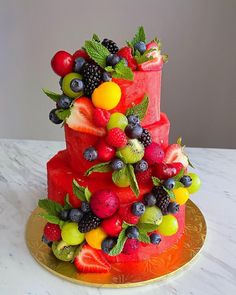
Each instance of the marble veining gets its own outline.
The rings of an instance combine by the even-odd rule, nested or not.
[[[28,252],[24,239],[25,224],[31,211],[36,207],[38,199],[46,195],[46,161],[59,150],[64,148],[64,143],[49,141],[11,140],[1,139],[0,144],[0,246],[0,295],[61,295],[67,294],[74,295],[83,294],[88,295],[132,294],[193,295],[200,294],[219,295],[236,294],[236,191],[235,186],[236,172],[236,150],[196,148],[188,148],[188,153],[197,173],[201,176],[203,183],[201,191],[191,198],[197,204],[204,214],[208,227],[208,235],[204,249],[192,266],[182,273],[178,274],[173,278],[142,287],[121,290],[83,287],[57,278],[37,264]]]

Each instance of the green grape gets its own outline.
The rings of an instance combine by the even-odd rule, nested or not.
[[[126,187],[130,186],[130,181],[128,176],[126,172],[126,167],[122,168],[121,170],[117,170],[112,173],[112,179],[115,184],[119,187]]]
[[[158,227],[158,229],[159,233],[165,236],[170,236],[175,234],[178,230],[178,222],[176,218],[172,215],[164,215],[161,223]]]
[[[146,207],[146,209],[144,213],[140,218],[139,222],[142,223],[149,223],[159,225],[162,221],[163,216],[161,210],[155,206],[151,207]]]
[[[64,225],[62,229],[61,234],[63,241],[67,243],[69,245],[78,245],[82,243],[85,237],[85,235],[78,230],[78,224],[74,222],[72,222]]]
[[[75,246],[69,246],[66,242],[62,241],[58,242],[53,242],[52,246],[52,250],[54,254],[59,260],[66,261],[72,261],[74,256],[75,250],[78,248]]]
[[[116,112],[112,114],[111,115],[107,125],[107,129],[109,130],[113,128],[119,128],[123,130],[125,129],[128,124],[128,121],[125,115],[121,113],[117,112]]]
[[[201,185],[201,181],[198,175],[194,173],[188,173],[188,176],[190,176],[192,180],[192,184],[188,187],[187,186],[187,190],[188,190],[190,194],[192,194],[196,192],[200,189]]]
[[[82,91],[78,92],[74,92],[71,88],[71,81],[74,79],[78,79],[82,80],[82,76],[80,74],[74,73],[69,73],[63,78],[62,83],[62,89],[63,93],[69,97],[73,98],[80,97],[82,95]]]

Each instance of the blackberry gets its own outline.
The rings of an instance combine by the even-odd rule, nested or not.
[[[78,226],[78,228],[81,233],[85,233],[91,231],[89,230],[95,229],[100,225],[101,221],[102,220],[91,212],[86,213],[80,222]]]
[[[168,211],[168,207],[170,203],[170,198],[168,194],[163,188],[164,187],[159,186],[158,187],[154,187],[152,191],[156,198],[156,205],[161,211],[163,215],[165,215],[169,213]]]
[[[118,52],[119,50],[119,49],[116,43],[113,41],[105,38],[102,42],[102,45],[106,47],[109,51],[110,53],[114,54]]]
[[[85,96],[90,97],[91,97],[92,94],[95,88],[98,87],[102,79],[102,72],[101,68],[97,65],[88,63],[85,63],[83,67],[82,76],[83,74],[84,90],[83,89]]]
[[[143,131],[140,138],[139,139],[139,140],[144,146],[145,147],[149,146],[152,142],[152,139],[150,134],[148,130],[143,128]]]

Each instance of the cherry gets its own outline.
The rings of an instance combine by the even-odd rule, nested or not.
[[[168,179],[173,177],[178,174],[183,167],[182,163],[181,163],[175,162],[177,163],[167,164],[163,163],[159,163],[155,165],[154,166],[153,172],[154,176],[158,177],[160,179]]]
[[[103,229],[109,236],[114,237],[118,236],[122,229],[122,221],[120,217],[116,214],[104,220],[103,221],[101,225]]]
[[[51,66],[54,72],[58,75],[62,77],[63,77],[69,73],[71,73],[73,70],[73,63],[74,63],[72,55],[65,51],[58,51],[53,57],[51,61]]]
[[[107,144],[104,140],[100,140],[97,145],[96,147],[98,154],[98,159],[102,161],[109,161],[113,158],[115,157],[115,148],[112,147]]]

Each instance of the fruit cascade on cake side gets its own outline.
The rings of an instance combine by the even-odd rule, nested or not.
[[[176,144],[168,144],[170,123],[166,114],[160,112],[161,77],[163,64],[167,61],[167,55],[161,54],[161,44],[158,37],[147,43],[143,27],[139,27],[133,39],[120,49],[114,41],[107,39],[101,40],[96,34],[72,55],[64,51],[58,51],[52,59],[51,66],[55,73],[60,76],[59,82],[61,90],[60,94],[43,89],[44,93],[54,101],[57,106],[49,113],[49,118],[54,124],[63,124],[65,132],[66,149],[59,152],[47,163],[48,181],[48,199],[39,200],[39,207],[45,210],[39,214],[47,221],[41,239],[51,248],[54,255],[62,261],[73,262],[79,272],[108,272],[113,263],[145,260],[170,248],[180,240],[184,232],[185,222],[185,204],[190,194],[196,192],[201,184],[198,176],[187,171],[189,160],[185,153],[180,138]]]

